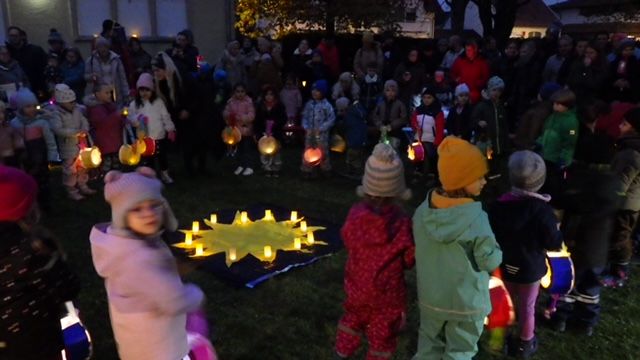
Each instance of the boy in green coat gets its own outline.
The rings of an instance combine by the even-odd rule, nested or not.
[[[478,149],[466,141],[449,135],[438,148],[438,168],[442,187],[430,192],[413,217],[413,231],[416,247],[416,263],[418,286],[418,296],[421,319],[417,352],[413,360],[470,359],[477,353],[477,343],[483,330],[484,320],[491,310],[489,294],[489,273],[501,264],[502,254],[490,227],[487,214],[483,211],[481,203],[474,201],[473,197],[478,196],[486,183],[484,177],[488,171],[486,159]]]

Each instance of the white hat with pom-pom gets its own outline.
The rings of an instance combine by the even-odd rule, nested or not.
[[[356,191],[359,196],[367,195],[377,197],[398,198],[404,200],[408,200],[411,196],[411,190],[407,188],[405,183],[403,163],[394,149],[388,144],[381,143],[376,145],[371,156],[367,160],[361,186],[358,186]]]

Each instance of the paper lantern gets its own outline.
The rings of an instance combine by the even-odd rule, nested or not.
[[[102,159],[101,158],[101,153],[98,147],[94,146],[90,146],[92,147],[87,147],[80,150],[79,157],[80,163],[83,168],[88,169],[92,169],[98,167],[101,163]]]
[[[515,314],[512,300],[502,280],[492,275],[489,282],[490,302],[491,300],[492,309],[491,313],[487,316],[486,324],[489,329],[503,328],[512,324],[515,319]]]
[[[143,143],[144,141],[144,150],[142,149],[137,149],[137,152],[142,156],[148,157],[154,155],[156,150],[156,145],[155,140],[149,137],[146,136],[138,140],[136,143],[138,143],[141,139]]]
[[[564,245],[561,251],[551,252],[547,252],[547,272],[541,280],[541,286],[553,295],[564,295],[570,292],[573,288],[575,275],[574,267],[569,253]]]
[[[240,131],[237,127],[233,126],[228,126],[223,129],[222,136],[222,138],[224,143],[231,146],[235,145],[240,142],[242,136]]]
[[[143,155],[145,152],[147,148],[146,143],[144,140],[145,139],[138,139],[134,142],[136,143],[133,145],[135,151],[140,154]]]
[[[322,151],[320,148],[314,147],[310,147],[305,150],[303,157],[304,161],[307,165],[312,166],[316,166],[320,164],[323,156]]]
[[[132,145],[127,144],[123,144],[119,150],[119,159],[120,163],[124,165],[133,166],[137,165],[140,161],[140,154],[136,151]]]
[[[408,159],[412,161],[413,162],[418,163],[424,161],[425,155],[425,151],[423,146],[421,142],[417,141],[415,141],[409,145],[407,151]]]
[[[331,139],[331,145],[330,150],[334,152],[341,153],[345,152],[347,147],[347,146],[346,142],[343,137],[338,134],[334,134]]]
[[[65,350],[62,351],[63,359],[74,360],[79,360],[90,359],[92,352],[92,341],[89,333],[79,319],[77,312],[72,302],[65,303],[67,313],[60,321],[63,334]]]
[[[274,137],[269,135],[265,135],[259,139],[258,144],[258,148],[259,152],[263,155],[272,155],[276,154],[279,149],[279,143]]]

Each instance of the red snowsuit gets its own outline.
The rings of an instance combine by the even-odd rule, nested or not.
[[[345,285],[346,299],[344,305],[345,312],[339,323],[336,342],[336,350],[340,356],[349,357],[359,348],[363,331],[369,341],[368,360],[390,358],[397,347],[397,334],[404,324],[406,307],[406,288],[404,278],[404,269],[413,267],[415,262],[415,246],[413,242],[411,220],[397,205],[390,205],[377,209],[363,201],[352,207],[341,232],[348,255],[345,271]]]
[[[455,61],[451,69],[451,78],[455,80],[458,85],[465,83],[470,88],[470,103],[475,104],[482,100],[481,92],[486,86],[490,76],[490,69],[488,63],[484,59],[479,56],[472,60],[461,54]]]

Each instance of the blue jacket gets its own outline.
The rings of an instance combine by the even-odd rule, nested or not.
[[[85,70],[85,63],[82,61],[78,61],[74,66],[66,62],[64,62],[61,66],[63,77],[63,82],[69,86],[73,90],[76,95],[77,100],[83,99],[85,86],[86,84],[84,76]]]
[[[312,99],[308,101],[304,108],[302,115],[302,125],[305,130],[310,131],[318,131],[321,133],[328,133],[335,123],[335,114],[332,105],[325,99],[318,101]]]
[[[344,119],[346,138],[348,148],[355,149],[363,148],[366,144],[367,140],[367,111],[363,103],[359,102],[356,102],[348,109]]]

